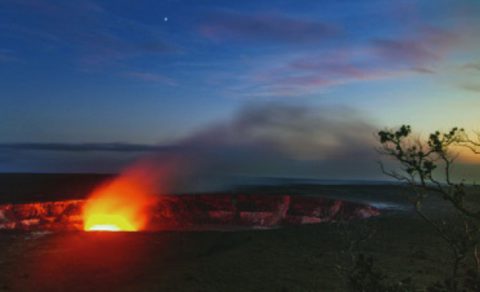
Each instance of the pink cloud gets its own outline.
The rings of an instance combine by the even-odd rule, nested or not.
[[[282,15],[264,14],[258,14],[254,15],[229,12],[218,13],[212,14],[208,21],[205,21],[199,28],[200,33],[206,37],[215,40],[237,40],[242,41],[249,40],[253,41],[287,43],[292,44],[301,43],[311,43],[320,42],[339,35],[341,30],[333,25],[322,22],[300,19]]]
[[[372,45],[375,52],[382,58],[387,61],[397,64],[405,64],[409,66],[420,67],[426,67],[439,61],[443,60],[456,44],[459,40],[459,36],[449,31],[429,26],[425,26],[420,28],[418,33],[410,37],[390,38],[379,38],[372,40]]]

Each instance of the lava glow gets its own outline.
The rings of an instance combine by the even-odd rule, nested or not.
[[[130,223],[130,219],[120,214],[114,215],[96,214],[89,216],[85,223],[85,231],[108,231],[112,232],[119,231],[137,231],[138,229]]]
[[[140,167],[131,169],[109,183],[97,189],[88,199],[83,211],[84,231],[138,231],[144,229],[149,219],[150,209],[156,202],[155,197],[152,193],[152,183],[154,180],[147,168]]]

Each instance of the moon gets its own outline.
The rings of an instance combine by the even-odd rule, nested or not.
[[[163,21],[164,19],[164,22],[166,22],[168,21],[168,17],[164,17]]]

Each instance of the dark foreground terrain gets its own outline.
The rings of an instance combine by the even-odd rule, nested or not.
[[[348,264],[347,256],[341,252],[348,247],[345,236],[335,224],[320,224],[273,230],[226,232],[92,233],[24,234],[0,233],[0,288],[9,291],[234,291],[345,291],[344,278],[335,270],[338,264]],[[351,227],[366,224],[377,231],[364,250],[375,257],[383,268],[392,274],[392,278],[402,279],[411,275],[422,283],[432,282],[443,275],[446,260],[444,250],[434,234],[421,221],[395,216],[372,219],[367,222],[353,222]]]
[[[379,267],[387,273],[394,282],[411,276],[419,286],[429,284],[443,278],[448,268],[449,257],[445,246],[430,227],[425,224],[412,213],[402,196],[405,190],[397,186],[385,185],[366,186],[340,185],[292,185],[281,187],[291,193],[326,195],[379,204],[386,207],[380,217],[342,223],[326,223],[311,225],[294,226],[270,230],[249,230],[230,232],[211,231],[195,232],[121,233],[92,233],[76,232],[54,233],[6,231],[0,232],[0,289],[10,291],[346,291],[345,277],[338,270],[339,266],[347,269],[351,266],[349,247],[367,232],[371,237],[360,246],[358,251],[373,256]],[[45,199],[64,199],[68,196],[55,190],[54,176],[46,177],[48,182],[30,176],[30,183],[24,187],[24,192],[9,193],[7,189],[21,183],[22,178],[18,176],[3,185],[4,202],[13,202],[17,196],[21,202]],[[106,177],[93,176],[89,178],[72,176],[81,190],[82,183],[87,185],[99,182]],[[84,197],[80,189],[73,197]],[[68,179],[63,178],[65,186],[68,190]],[[439,205],[433,209],[442,210]]]

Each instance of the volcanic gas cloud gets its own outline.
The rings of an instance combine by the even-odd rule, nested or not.
[[[230,120],[222,121],[186,137],[167,147],[159,147],[158,151],[130,168],[116,179],[96,190],[90,197],[85,207],[84,216],[84,230],[130,231],[143,230],[148,222],[151,208],[160,194],[168,194],[172,189],[166,189],[167,185],[182,193],[196,192],[229,186],[229,175],[245,177],[331,176],[340,171],[343,177],[351,169],[360,169],[363,174],[366,162],[373,158],[370,137],[374,128],[353,111],[334,108],[316,109],[270,103],[262,105],[255,104],[242,110]]]

